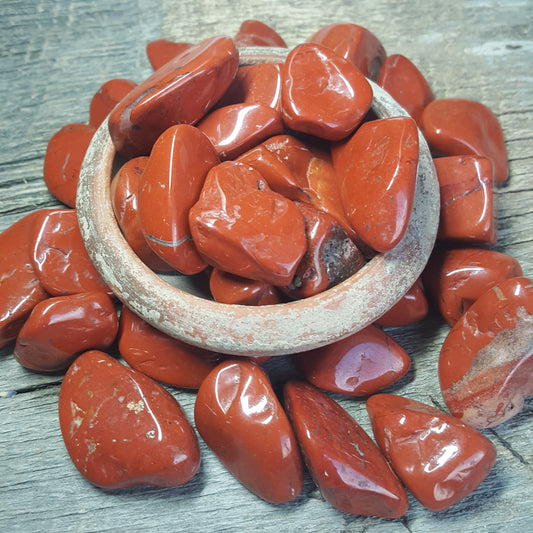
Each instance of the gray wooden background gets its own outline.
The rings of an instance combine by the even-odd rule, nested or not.
[[[527,276],[533,277],[533,137],[530,129],[533,118],[533,2],[529,0],[412,0],[408,2],[389,0],[253,1],[175,0],[1,0],[0,5],[0,231],[34,209],[59,205],[46,191],[42,178],[43,158],[48,140],[63,124],[87,121],[90,98],[104,81],[118,76],[140,81],[152,71],[145,54],[146,42],[159,38],[196,42],[216,34],[234,35],[243,19],[256,18],[272,26],[293,46],[327,23],[348,21],[365,26],[379,37],[389,53],[401,53],[412,59],[428,79],[437,97],[460,97],[478,100],[489,106],[501,120],[509,152],[511,176],[509,185],[498,192],[499,240],[496,249],[510,253],[520,261]],[[390,521],[342,514],[324,502],[307,476],[302,495],[288,505],[274,506],[257,499],[222,469],[214,455],[202,444],[203,461],[200,473],[186,486],[173,489],[144,488],[110,492],[90,486],[74,469],[63,446],[56,413],[60,378],[27,373],[11,358],[12,346],[0,350],[0,531],[295,531],[406,532],[533,531],[531,400],[520,415],[485,434],[496,444],[499,456],[491,474],[475,493],[450,509],[435,515],[413,500],[405,518]],[[443,406],[436,373],[439,348],[448,330],[434,314],[420,324],[391,332],[413,358],[412,371],[391,391],[432,404]],[[338,398],[363,427],[370,429],[362,400]],[[276,384],[293,370],[288,357],[269,362],[267,368]],[[195,394],[181,390],[172,391],[192,419]]]

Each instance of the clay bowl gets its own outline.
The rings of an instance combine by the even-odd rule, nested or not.
[[[414,206],[406,233],[394,250],[376,256],[354,275],[342,283],[318,295],[294,302],[258,307],[221,304],[212,300],[198,276],[161,276],[154,273],[136,256],[123,237],[115,220],[111,204],[109,185],[115,153],[106,120],[97,131],[86,155],[80,177],[77,198],[77,209],[81,231],[88,253],[97,269],[118,298],[139,316],[166,334],[191,344],[226,354],[254,356],[273,356],[305,351],[328,344],[352,334],[372,323],[395,304],[416,281],[426,264],[434,244],[439,216],[439,191],[434,165],[426,142],[419,131],[420,153]],[[374,93],[372,109],[379,118],[408,115],[382,88],[371,82]],[[244,48],[240,51],[241,65],[271,61],[284,61],[287,49]]]

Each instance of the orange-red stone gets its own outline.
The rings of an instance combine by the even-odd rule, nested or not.
[[[439,361],[439,379],[444,399],[452,414],[466,423],[478,428],[492,427],[501,424],[521,411],[526,397],[533,395],[533,282],[526,278],[521,277],[507,279],[495,285],[477,299],[454,325],[442,345]]]
[[[255,19],[250,19],[243,22],[233,40],[238,47],[254,46],[281,47],[286,47],[286,44],[282,37],[271,27]]]
[[[183,42],[175,42],[165,39],[157,39],[159,40],[150,41],[146,46],[146,52],[150,63],[155,71],[164,65],[184,51],[192,46],[192,44]]]
[[[195,424],[202,438],[229,471],[250,491],[270,503],[279,504],[293,500],[300,494],[303,484],[303,469],[299,448],[290,423],[272,388],[267,376],[258,364],[243,360],[235,360],[222,363],[209,374],[199,389],[195,405]]]
[[[376,325],[384,327],[398,327],[408,325],[422,320],[428,314],[428,303],[420,278],[415,283],[396,304],[383,315],[375,321]]]
[[[89,124],[97,129],[103,121],[120,101],[132,90],[137,86],[137,83],[126,79],[113,79],[106,82],[100,87],[91,100],[89,110]]]
[[[404,489],[388,463],[372,440],[348,413],[327,395],[311,385],[299,382],[288,382],[284,388],[285,406],[292,423],[306,463],[312,477],[326,501],[341,511],[359,515],[392,518],[403,516],[408,508],[408,500]]]
[[[493,444],[483,435],[454,417],[423,403],[398,396],[387,394],[377,394],[367,400],[367,408],[376,442],[398,476],[410,492],[426,507],[434,512],[443,510],[457,503],[476,489],[489,473],[496,459],[496,450]]]
[[[93,484],[108,489],[115,489],[144,485],[171,487],[185,484],[196,474],[200,465],[200,451],[196,435],[180,406],[173,396],[154,381],[142,374],[121,364],[103,352],[91,351],[84,353],[72,364],[63,381],[59,397],[59,421],[66,448],[74,464],[81,474]]]

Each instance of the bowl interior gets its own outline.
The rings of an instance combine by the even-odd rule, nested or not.
[[[431,154],[424,138],[419,131],[420,152],[414,205],[405,235],[393,250],[376,256],[354,275],[338,285],[316,296],[288,303],[258,307],[220,304],[209,297],[203,276],[156,275],[136,256],[123,237],[113,214],[109,186],[115,154],[106,119],[97,131],[87,152],[80,175],[76,205],[81,233],[89,255],[95,266],[117,297],[134,312],[155,327],[173,337],[194,345],[227,354],[255,356],[271,356],[306,351],[341,339],[369,325],[395,304],[416,281],[427,262],[435,241],[439,216],[439,189]],[[373,93],[372,109],[379,118],[406,116],[406,111],[375,83],[371,82]],[[240,60],[242,65],[271,61],[283,61],[288,50],[255,48],[240,49]]]

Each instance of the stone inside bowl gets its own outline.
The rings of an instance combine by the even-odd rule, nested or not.
[[[125,241],[115,220],[111,204],[109,185],[115,153],[106,120],[97,131],[86,155],[80,175],[77,197],[77,211],[82,235],[88,252],[96,268],[119,299],[150,324],[173,337],[211,350],[234,355],[271,356],[306,351],[341,339],[371,324],[398,301],[419,277],[428,259],[434,244],[439,219],[439,188],[431,155],[425,139],[419,131],[420,151],[414,206],[406,233],[397,246],[389,252],[377,255],[358,272],[342,283],[316,296],[288,303],[258,307],[222,304],[211,300],[200,278],[179,275],[159,276],[143,264]],[[379,118],[408,115],[381,87],[371,82],[374,94],[372,108]],[[283,61],[287,49],[246,48],[240,50],[241,65],[272,61]]]

